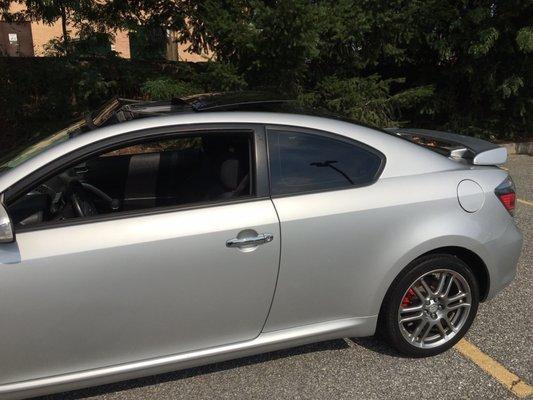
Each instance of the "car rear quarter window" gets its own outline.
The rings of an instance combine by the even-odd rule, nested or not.
[[[272,195],[285,195],[346,188],[368,185],[375,181],[383,163],[383,156],[378,152],[366,146],[319,134],[279,130],[268,130],[268,142],[270,161]]]

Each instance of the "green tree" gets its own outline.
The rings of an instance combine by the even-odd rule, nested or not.
[[[318,56],[318,46],[320,39],[319,21],[321,8],[305,0],[289,0],[267,1],[251,0],[247,1],[237,0],[208,0],[204,2],[189,1],[187,12],[189,16],[190,29],[183,33],[183,38],[193,43],[193,50],[212,50],[218,59],[235,65],[240,73],[244,74],[248,82],[254,86],[266,85],[286,89],[295,89],[309,71],[309,62]]]
[[[212,52],[214,62],[193,78],[199,88],[253,88],[270,87],[295,94],[313,104],[320,103],[335,112],[383,125],[392,123],[445,129],[487,137],[514,138],[529,136],[533,125],[533,0],[202,0],[111,0],[104,2],[93,0],[15,0],[28,6],[27,16],[49,23],[59,20],[81,25],[87,23],[96,33],[121,28],[137,32],[164,32],[168,29],[179,32],[178,41],[189,44],[191,52]],[[220,78],[216,85],[209,84],[209,70],[217,70]],[[142,47],[154,50],[151,41],[141,42]],[[0,0],[0,5],[8,4],[9,0]],[[68,30],[62,35],[68,40]]]
[[[533,60],[531,52],[532,39],[529,34],[533,20],[533,3],[529,0],[457,1],[447,2],[428,0],[421,4],[417,13],[415,44],[408,53],[413,62],[406,67],[406,75],[411,77],[412,81],[436,84],[429,124],[482,136],[523,137],[530,135],[533,121],[533,104],[532,100],[533,86]]]

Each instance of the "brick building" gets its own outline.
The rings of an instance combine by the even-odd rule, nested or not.
[[[9,23],[4,21],[0,21],[0,55],[4,55],[18,57],[39,57],[45,55],[45,45],[55,38],[60,38],[62,34],[61,22],[59,21],[51,25],[35,22]],[[166,37],[161,38],[161,46],[166,58],[169,60],[178,61],[201,62],[207,59],[206,55],[187,53],[187,44],[179,44],[175,42],[176,34],[167,30]],[[118,53],[120,57],[129,58],[135,57],[132,47],[134,38],[129,32],[120,30],[113,32],[114,42],[111,48]],[[14,3],[11,9],[12,12],[22,11],[22,6]],[[68,28],[72,36],[76,36],[75,27],[69,26]]]

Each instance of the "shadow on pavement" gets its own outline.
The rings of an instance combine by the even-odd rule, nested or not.
[[[371,351],[392,357],[399,358],[410,358],[400,353],[383,341],[374,337],[366,337],[364,338],[350,338],[351,341],[358,345]]]
[[[71,400],[107,394],[147,386],[194,377],[195,376],[213,373],[265,362],[304,354],[323,351],[340,350],[349,348],[348,344],[342,339],[339,339],[302,346],[258,355],[222,362],[199,367],[126,381],[83,389],[70,392],[62,393],[34,398],[34,400]],[[353,339],[357,344],[360,339]]]

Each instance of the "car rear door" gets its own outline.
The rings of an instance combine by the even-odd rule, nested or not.
[[[280,238],[278,218],[268,192],[264,131],[255,127],[238,127],[253,135],[254,172],[255,195],[249,198],[124,214],[23,229],[16,232],[16,242],[0,246],[0,359],[10,361],[0,363],[0,383],[14,382],[120,364],[253,339],[261,332],[271,305],[279,266]]]

